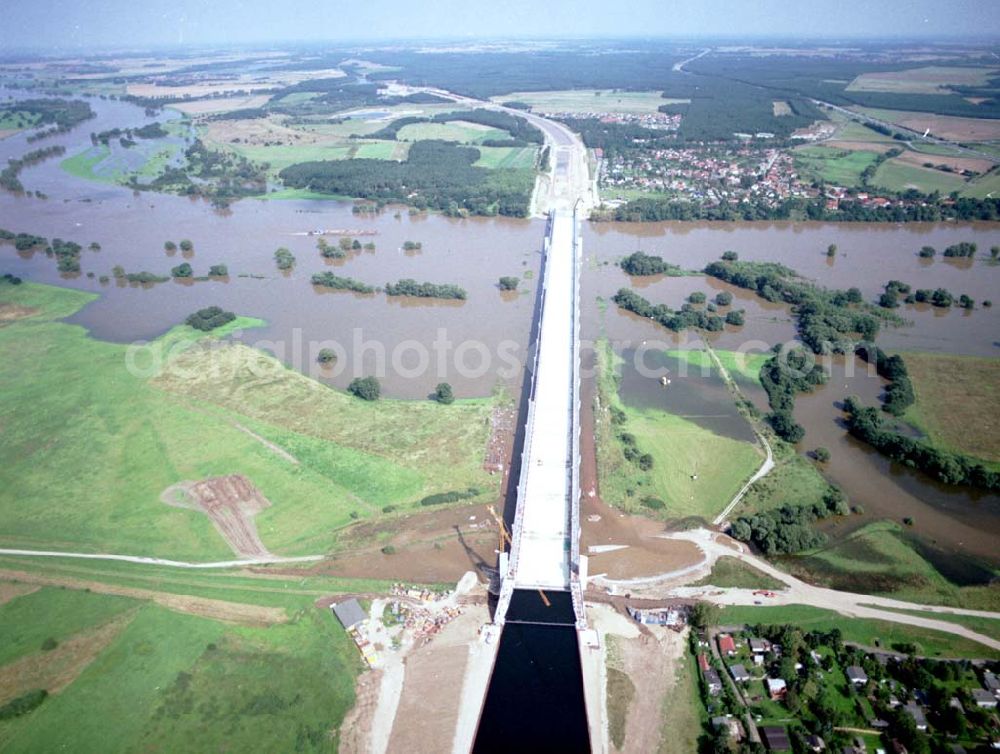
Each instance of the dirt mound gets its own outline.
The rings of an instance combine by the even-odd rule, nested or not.
[[[271,556],[261,541],[252,517],[271,504],[245,476],[236,474],[209,478],[196,482],[181,482],[166,489],[161,495],[161,500],[170,506],[200,510],[208,516],[217,530],[237,555],[248,558],[261,558]]]

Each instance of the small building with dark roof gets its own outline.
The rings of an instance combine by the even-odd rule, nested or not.
[[[350,630],[367,619],[367,615],[356,598],[352,598],[330,606],[338,619],[346,630]]]
[[[786,728],[778,726],[767,726],[762,728],[762,732],[765,743],[769,751],[790,751],[791,747],[790,740],[788,736]]]
[[[710,695],[718,695],[722,690],[722,682],[718,673],[714,668],[704,671],[703,676]]]
[[[981,689],[972,689],[971,695],[977,706],[983,708],[996,709],[998,705],[998,701],[996,697],[988,691]]]
[[[868,682],[868,676],[862,667],[853,665],[846,668],[845,673],[848,680],[856,686],[863,685]]]
[[[735,664],[730,668],[730,672],[734,680],[741,683],[746,682],[750,680],[750,676],[743,664]]]

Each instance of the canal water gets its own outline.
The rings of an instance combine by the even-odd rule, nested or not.
[[[551,606],[546,606],[538,591],[515,590],[500,639],[496,662],[484,705],[473,749],[474,754],[488,754],[494,752],[590,752],[590,745],[583,686],[582,669],[571,596],[568,592],[545,592]]]

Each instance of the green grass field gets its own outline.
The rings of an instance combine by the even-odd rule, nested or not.
[[[173,612],[147,602],[111,643],[66,688],[47,699],[39,709],[11,723],[0,723],[0,744],[6,752],[62,751],[89,752],[157,750],[182,751],[205,750],[336,751],[336,729],[353,700],[353,681],[360,668],[357,650],[329,613],[304,604],[291,623],[260,628],[233,625]],[[100,600],[104,597],[81,592],[82,599]]]
[[[202,513],[165,506],[159,496],[170,484],[222,474],[244,473],[273,504],[255,518],[264,544],[281,554],[323,553],[334,547],[337,530],[358,518],[380,515],[384,505],[417,506],[424,495],[476,486],[491,495],[497,486],[481,468],[492,400],[458,401],[453,405],[385,400],[370,405],[324,386],[249,348],[187,349],[176,362],[194,370],[189,381],[173,371],[151,381],[126,370],[126,346],[90,339],[82,328],[55,322],[94,298],[88,294],[45,286],[2,284],[0,302],[38,309],[37,315],[0,327],[0,376],[5,399],[0,412],[0,452],[9,480],[0,493],[0,542],[13,547],[115,552],[185,559],[230,559],[233,554]],[[296,466],[233,425],[237,421],[293,455],[300,463]],[[271,370],[272,380],[261,382],[244,373],[248,358]],[[179,326],[158,342],[168,345],[201,334]],[[206,361],[221,356],[217,366],[232,379],[213,375]],[[58,357],[59,369],[42,368]]]
[[[783,606],[730,606],[722,608],[718,625],[792,624],[805,631],[840,628],[844,640],[870,647],[880,647],[888,649],[895,643],[914,643],[918,646],[919,654],[934,657],[998,658],[1000,653],[976,642],[955,635],[893,622],[867,619],[850,618],[831,611],[804,605]]]
[[[673,692],[664,697],[660,745],[656,754],[689,754],[691,742],[697,741],[708,721],[707,711],[701,701],[696,660],[692,654],[685,652],[679,667]]]
[[[534,169],[538,150],[534,147],[487,147],[479,146],[480,158],[474,163],[476,166],[494,169],[503,168],[517,168]]]
[[[229,147],[251,161],[269,163],[273,172],[278,171],[292,164],[310,161],[337,160],[349,159],[357,146],[345,143],[332,145],[291,145],[269,146],[245,145],[230,145]]]
[[[870,142],[893,142],[892,137],[876,131],[854,120],[842,116],[834,120],[841,121],[834,137],[838,140],[847,141]]]
[[[661,411],[637,409],[623,404],[618,395],[614,372],[616,356],[610,351],[610,345],[605,342],[598,347],[601,405],[612,406],[625,413],[626,422],[613,428],[604,418],[598,426],[598,460],[602,496],[605,501],[631,511],[651,512],[639,502],[647,496],[659,498],[667,504],[663,514],[669,517],[699,516],[709,520],[724,507],[761,463],[761,456],[752,444],[718,435],[678,416]],[[622,432],[634,434],[639,452],[651,454],[655,463],[650,471],[644,472],[624,457],[622,444],[616,436]],[[714,461],[726,457],[727,463],[721,467]]]
[[[930,193],[936,191],[945,194],[955,191],[960,191],[966,186],[966,181],[960,176],[955,174],[927,168],[910,165],[894,159],[890,159],[882,163],[877,170],[872,181],[873,185],[882,187],[892,191],[900,192],[910,188],[915,188],[924,193]]]
[[[861,180],[861,173],[875,161],[877,153],[869,151],[851,151],[821,146],[808,146],[793,150],[798,169],[807,174],[836,185],[849,187],[859,185]]]
[[[48,587],[35,592],[18,597],[0,606],[0,667],[25,655],[42,651],[42,643],[49,638],[61,642],[77,633],[106,622],[123,612],[140,604],[138,601],[123,597]]]
[[[745,353],[723,350],[716,350],[716,355],[723,366],[733,379],[739,384],[760,386],[759,376],[761,367],[769,359],[769,354],[753,353]],[[665,352],[668,356],[686,361],[690,367],[700,370],[701,374],[712,375],[717,373],[717,367],[707,351],[699,349],[676,349]]]
[[[794,505],[819,503],[828,489],[828,484],[812,463],[791,449],[786,453],[779,453],[779,447],[774,447],[776,467],[766,476],[755,483],[748,491],[733,515],[747,515],[754,512],[776,508],[786,504]]]
[[[531,105],[533,109],[543,112],[556,112],[579,113],[593,112],[635,114],[656,113],[661,105],[686,101],[688,100],[665,99],[659,91],[642,92],[584,89],[574,90],[544,91],[538,92],[516,92],[492,98],[495,102],[517,101]]]
[[[64,171],[76,177],[99,182],[115,182],[114,177],[98,175],[94,171],[94,167],[110,156],[110,148],[104,144],[99,146],[91,147],[78,154],[60,161],[60,166]]]
[[[407,125],[400,129],[397,136],[397,140],[410,142],[435,139],[470,144],[478,144],[487,140],[510,139],[510,134],[506,131],[493,128],[488,128],[462,121],[450,121],[443,123],[415,123]]]

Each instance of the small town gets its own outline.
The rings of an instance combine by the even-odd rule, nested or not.
[[[712,752],[838,752],[842,754],[920,754],[934,752],[959,753],[1000,749],[1000,720],[997,716],[1000,687],[997,662],[924,659],[913,654],[914,647],[897,644],[889,651],[874,651],[844,643],[838,630],[809,633],[791,625],[771,626],[712,628],[691,634],[690,644],[698,665],[702,701],[713,732]]]

